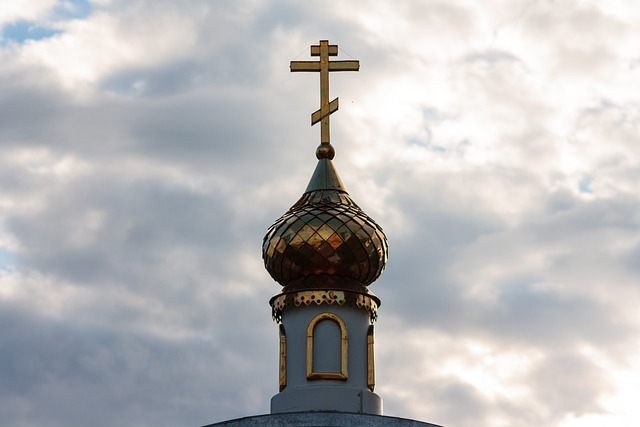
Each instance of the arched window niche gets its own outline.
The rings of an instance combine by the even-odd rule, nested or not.
[[[348,355],[348,337],[346,324],[340,317],[335,314],[326,312],[315,316],[310,322],[307,329],[307,344],[306,371],[308,380],[348,380],[348,369],[347,365]],[[332,371],[316,371],[315,369],[319,364],[336,366],[339,369]],[[314,347],[317,342],[317,333],[322,333],[326,345],[321,348],[316,348],[314,354]],[[320,360],[314,360],[314,356],[317,358],[327,358],[329,363],[324,363]],[[337,333],[334,334],[330,332],[331,326],[337,326]],[[331,351],[332,346],[337,351]],[[320,327],[324,329],[319,331]]]

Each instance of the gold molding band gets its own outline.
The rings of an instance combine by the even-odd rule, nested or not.
[[[339,290],[308,290],[283,293],[275,296],[269,301],[272,308],[272,316],[275,321],[281,322],[283,310],[288,307],[292,306],[299,307],[303,305],[310,306],[313,302],[317,305],[326,304],[348,305],[368,310],[371,322],[376,321],[378,314],[378,308],[379,302],[376,297],[359,293]]]
[[[307,333],[306,376],[308,380],[318,380],[322,379],[335,380],[348,380],[348,334],[346,324],[340,317],[333,313],[326,312],[316,315],[310,322],[307,329]],[[329,320],[337,323],[340,329],[341,337],[341,353],[340,372],[315,372],[313,369],[314,331],[317,324],[324,320]]]

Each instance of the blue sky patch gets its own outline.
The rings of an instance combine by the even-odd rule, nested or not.
[[[63,32],[60,30],[52,28],[52,23],[84,18],[89,15],[93,9],[91,3],[87,0],[66,0],[64,1],[59,1],[53,9],[50,16],[44,22],[21,20],[7,24],[0,28],[0,40],[5,43],[8,41],[22,43],[28,40],[42,40]]]
[[[17,261],[14,253],[5,248],[0,247],[0,270],[7,271],[12,271]]]
[[[54,10],[54,19],[59,20],[79,19],[88,16],[92,11],[92,4],[87,0],[66,0],[58,2]]]
[[[61,31],[37,25],[39,24],[32,21],[18,21],[7,25],[2,28],[2,37],[5,41],[10,40],[21,43],[28,40],[39,40],[47,38],[59,33]]]
[[[592,179],[588,177],[585,177],[579,181],[579,191],[582,193],[592,193],[592,188],[591,190],[590,185],[592,181]]]

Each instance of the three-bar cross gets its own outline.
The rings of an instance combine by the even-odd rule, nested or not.
[[[328,40],[321,40],[318,45],[311,45],[311,56],[320,56],[320,61],[291,61],[290,66],[292,72],[320,72],[320,98],[321,104],[320,109],[314,112],[311,117],[311,125],[321,122],[321,144],[330,144],[330,138],[329,115],[338,110],[338,97],[329,102],[329,72],[336,71],[359,71],[359,61],[355,60],[337,61],[329,61],[329,56],[338,56],[338,45],[329,45]]]

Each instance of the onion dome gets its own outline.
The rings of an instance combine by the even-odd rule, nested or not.
[[[388,248],[386,238],[381,227],[361,210],[346,191],[331,161],[335,152],[330,144],[322,144],[315,153],[319,161],[305,193],[291,208],[270,227],[263,241],[262,251],[265,267],[275,281],[284,286],[282,293],[310,290],[341,290],[373,295],[365,288],[379,277],[386,264]]]

